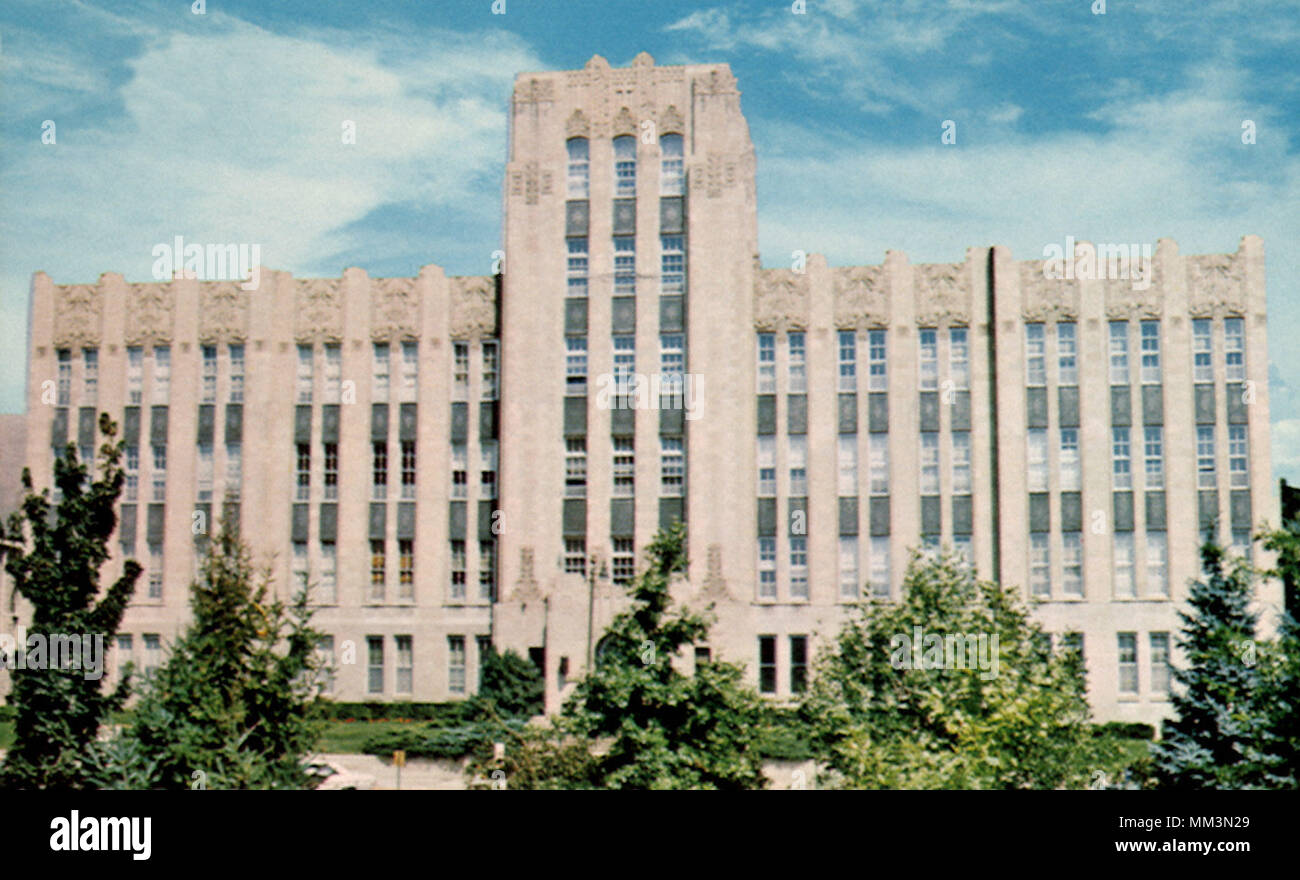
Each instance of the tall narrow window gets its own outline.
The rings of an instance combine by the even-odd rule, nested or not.
[[[1114,593],[1117,598],[1136,598],[1136,591],[1134,534],[1130,532],[1116,532],[1113,536],[1113,563]]]
[[[331,605],[337,603],[337,550],[335,542],[322,542],[320,546],[321,560],[321,573],[318,597],[318,603]]]
[[[575,199],[586,199],[589,195],[589,141],[585,138],[573,138],[566,141],[567,157],[567,197]]]
[[[413,647],[413,638],[409,635],[398,635],[394,638],[397,656],[396,661],[395,693],[408,694],[413,691],[413,672],[414,668]]]
[[[766,694],[775,694],[777,688],[776,675],[777,671],[776,648],[776,637],[772,635],[760,635],[759,640],[759,680],[760,692]]]
[[[1136,633],[1130,632],[1119,632],[1117,638],[1118,656],[1117,660],[1118,672],[1118,693],[1135,695],[1138,691],[1138,666]]]
[[[493,440],[485,440],[480,443],[480,498],[486,500],[496,498],[496,480],[498,465],[498,442]]]
[[[921,390],[935,390],[938,386],[938,375],[937,330],[924,328],[918,332],[919,346],[919,386]]]
[[[1147,489],[1161,489],[1164,485],[1163,449],[1163,428],[1158,426],[1144,427],[1144,462],[1145,484]]]
[[[456,499],[468,498],[468,452],[466,444],[453,444],[451,448],[452,477],[451,498]]]
[[[149,543],[148,548],[150,562],[148,578],[148,599],[161,599],[163,594],[164,563],[163,548],[162,543]]]
[[[888,442],[887,435],[883,434],[871,435],[869,448],[870,464],[870,495],[885,495],[889,493],[889,474],[890,468]]]
[[[227,443],[226,448],[226,460],[225,493],[227,498],[231,500],[240,499],[242,487],[242,445],[238,443]]]
[[[1193,327],[1193,379],[1195,383],[1211,383],[1215,380],[1212,359],[1213,350],[1212,337],[1212,323],[1210,319],[1196,319],[1192,321]]]
[[[1028,465],[1028,489],[1032,492],[1043,492],[1048,490],[1049,484],[1048,452],[1047,433],[1046,429],[1029,429],[1027,433]]]
[[[660,190],[661,196],[679,196],[684,194],[684,146],[682,134],[670,133],[661,136],[659,140],[661,151],[661,175]]]
[[[309,563],[308,550],[306,542],[294,542],[292,548],[292,569],[294,588],[299,591],[306,590],[309,585]]]
[[[1049,535],[1045,533],[1032,533],[1030,551],[1030,583],[1031,595],[1035,597],[1051,597],[1051,568]]]
[[[1146,384],[1159,384],[1161,380],[1160,363],[1160,326],[1158,321],[1141,321],[1141,383]]]
[[[1196,443],[1197,457],[1198,487],[1208,489],[1215,488],[1217,484],[1216,471],[1215,440],[1215,431],[1214,426],[1198,426]]]
[[[1169,596],[1168,579],[1168,558],[1167,537],[1165,532],[1148,531],[1146,535],[1147,555],[1147,595],[1154,597],[1165,597]]]
[[[790,536],[790,594],[792,599],[807,599],[809,595],[808,580],[807,537],[803,536]]]
[[[156,405],[164,405],[168,403],[171,369],[170,348],[166,346],[153,346],[153,371],[152,402]]]
[[[133,664],[133,637],[129,634],[118,634],[116,638],[116,668],[118,672],[119,678],[123,675],[127,667]]]
[[[124,500],[128,502],[134,502],[138,500],[139,473],[140,463],[138,445],[125,446],[125,495]]]
[[[93,348],[85,348],[83,352],[83,373],[82,377],[83,393],[82,405],[93,406],[97,405],[98,383],[98,350]]]
[[[311,462],[310,447],[308,443],[297,444],[296,451],[296,501],[310,501],[310,482]]]
[[[152,501],[157,502],[165,502],[166,496],[167,446],[160,444],[152,445]]]
[[[450,545],[451,596],[455,600],[464,600],[466,596],[466,580],[467,560],[465,540],[451,540]]]
[[[922,495],[936,495],[940,492],[939,449],[939,436],[937,432],[922,432],[920,436],[921,440],[921,456],[920,491]]]
[[[612,559],[611,564],[612,578],[615,585],[625,586],[631,583],[635,573],[635,561],[634,540],[630,538],[612,538]]]
[[[1025,327],[1026,355],[1026,385],[1031,386],[1042,386],[1046,384],[1045,330],[1043,323],[1027,323]]]
[[[890,558],[889,537],[877,536],[870,539],[870,569],[869,574],[871,591],[873,598],[882,599],[888,599],[891,594],[890,577]]]
[[[388,343],[373,343],[372,400],[376,402],[385,402],[389,401],[390,381],[390,352]]]
[[[662,235],[660,239],[661,243],[661,282],[660,293],[666,295],[679,295],[685,291],[685,254],[684,237],[680,235]]]
[[[1061,428],[1060,434],[1059,472],[1060,490],[1065,491],[1078,491],[1081,487],[1081,469],[1079,448],[1078,429],[1074,428]]]
[[[566,240],[567,244],[567,281],[568,295],[576,297],[586,297],[588,292],[588,239],[584,237],[571,237]]]
[[[196,490],[198,502],[211,502],[213,494],[213,481],[214,475],[213,446],[209,444],[201,444],[197,446]]]
[[[414,500],[416,496],[416,443],[412,441],[401,441],[401,498],[407,500]]]
[[[457,401],[464,401],[468,399],[469,383],[469,343],[465,341],[455,341],[453,345],[453,377],[452,400]]]
[[[1112,428],[1112,454],[1113,476],[1113,490],[1127,490],[1132,488],[1130,429],[1126,427]]]
[[[1225,368],[1226,382],[1235,383],[1244,381],[1244,350],[1245,346],[1244,333],[1244,320],[1236,316],[1224,319],[1225,346]]]
[[[494,597],[496,544],[491,540],[480,540],[479,545],[479,598],[484,601],[491,601]]]
[[[587,340],[585,336],[566,336],[566,396],[584,396],[586,392],[587,380]]]
[[[418,392],[419,366],[419,354],[418,343],[414,341],[402,341],[401,346],[401,400],[409,402],[417,400]]]
[[[323,450],[324,464],[323,472],[324,482],[324,500],[329,501],[337,500],[338,496],[339,463],[338,452],[338,445],[334,443],[326,443]]]
[[[1249,486],[1247,429],[1245,425],[1232,425],[1228,427],[1229,443],[1229,467],[1230,487],[1235,488],[1245,488]]]
[[[840,496],[847,497],[856,496],[858,492],[857,486],[858,476],[857,434],[839,434],[838,439],[838,492]]]
[[[616,197],[632,197],[636,195],[636,173],[637,141],[635,137],[625,135],[613,139],[615,165]]]
[[[870,330],[868,334],[868,348],[869,366],[868,387],[869,391],[878,391],[882,392],[887,390],[887,357],[886,330]]]
[[[399,598],[409,600],[414,598],[414,541],[407,539],[398,540],[399,558]]]
[[[806,690],[808,657],[808,638],[804,635],[790,636],[790,686],[792,694],[801,694]]]
[[[143,379],[143,349],[137,345],[127,348],[127,405],[140,405],[142,401]]]
[[[386,542],[382,539],[371,539],[370,544],[370,554],[371,558],[369,599],[373,602],[380,602],[384,601],[386,582]]]
[[[230,366],[230,383],[229,402],[236,404],[243,402],[245,369],[244,348],[243,344],[229,344],[228,351]]]
[[[1128,360],[1129,356],[1128,339],[1128,323],[1123,321],[1117,321],[1109,323],[1110,381],[1111,385],[1126,385],[1130,383]]]
[[[581,498],[586,497],[587,466],[586,453],[586,437],[570,437],[565,440],[566,446],[565,469],[566,484],[565,493],[566,497]]]
[[[297,345],[296,400],[297,404],[308,404],[312,403],[314,361],[313,360],[313,349],[311,345]]]
[[[683,438],[677,437],[661,436],[661,495],[667,497],[674,497],[683,495],[685,470],[685,455]]]
[[[759,576],[759,597],[763,599],[777,599],[776,572],[776,539],[772,537],[760,537],[758,566]]]
[[[970,494],[972,490],[970,433],[963,431],[951,433],[952,449],[952,492],[956,495]]]
[[[383,638],[379,636],[367,636],[368,670],[367,692],[374,694],[381,694],[384,689],[384,655]]]
[[[789,491],[791,497],[804,497],[808,494],[807,487],[807,435],[789,435],[787,439],[788,443],[789,478],[790,482]]]
[[[840,330],[838,334],[838,391],[843,392],[852,392],[856,390],[856,332],[852,330]]]
[[[968,328],[964,327],[954,327],[949,329],[949,378],[955,389],[964,390],[969,388],[969,361]]]
[[[1078,382],[1076,325],[1073,323],[1057,323],[1058,382],[1059,386],[1076,386]]]
[[[212,404],[216,402],[218,365],[217,358],[217,347],[213,345],[203,345],[202,350],[202,377],[201,402],[205,404]]]
[[[564,572],[586,575],[586,543],[585,538],[566,538],[564,542]]]
[[[1074,531],[1062,533],[1062,590],[1065,596],[1072,597],[1083,597],[1083,549],[1081,532]]]
[[[635,442],[633,436],[613,437],[613,495],[617,497],[633,497],[635,490]]]
[[[341,346],[337,343],[325,343],[324,348],[325,361],[324,382],[324,402],[328,404],[339,404],[341,399]]]
[[[1170,690],[1171,667],[1170,660],[1170,644],[1168,632],[1150,632],[1149,636],[1150,656],[1150,689],[1153,694],[1168,694]]]
[[[775,333],[758,333],[757,393],[764,394],[776,393],[776,381]]]
[[[790,332],[788,336],[788,393],[795,394],[806,392],[806,360],[805,335],[801,332]]]
[[[680,334],[660,334],[660,369],[662,376],[663,394],[679,396],[683,393],[683,376],[685,372],[684,336]]]
[[[858,538],[854,536],[840,536],[839,541],[839,570],[840,596],[844,599],[854,600],[860,597],[861,588],[858,583],[859,572],[858,559]]]
[[[615,265],[614,294],[619,295],[633,295],[636,291],[636,259],[635,236],[614,236],[614,261]]]
[[[629,333],[612,336],[613,358],[613,371],[615,382],[615,393],[620,405],[627,406],[633,403],[632,397],[634,390],[631,382],[635,372],[635,337]]]
[[[317,656],[320,686],[322,694],[327,695],[333,694],[335,685],[334,678],[334,670],[336,665],[334,639],[333,635],[322,635],[317,645]]]
[[[488,401],[496,399],[498,391],[498,345],[496,341],[483,341],[482,346],[481,398]]]
[[[142,635],[145,655],[143,672],[146,679],[152,678],[162,664],[162,644],[160,635],[147,633]]]
[[[372,500],[381,501],[387,499],[388,465],[388,444],[384,442],[373,442],[372,447]]]
[[[763,497],[774,497],[776,493],[776,439],[774,435],[760,435],[758,439],[758,452],[757,456],[758,470],[758,496]]]

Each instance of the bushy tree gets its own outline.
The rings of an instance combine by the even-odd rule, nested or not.
[[[912,557],[899,602],[860,602],[835,639],[815,658],[813,679],[799,712],[810,730],[812,751],[824,769],[820,782],[829,788],[1039,788],[1084,787],[1104,763],[1109,741],[1092,735],[1081,658],[1071,650],[1053,652],[1013,590],[977,580],[969,566],[949,554],[933,560]],[[920,665],[910,645],[919,633]],[[970,647],[982,636],[985,642],[972,658]],[[957,650],[949,655],[947,637]]]
[[[1185,663],[1173,671],[1175,686],[1170,697],[1175,717],[1164,724],[1162,740],[1152,746],[1156,777],[1161,787],[1179,789],[1233,789],[1262,787],[1259,746],[1265,724],[1260,712],[1259,645],[1256,640],[1257,615],[1250,610],[1256,573],[1244,559],[1225,560],[1223,548],[1208,540],[1201,548],[1202,578],[1192,584],[1188,602],[1191,610],[1179,612],[1182,628],[1179,643]]]
[[[1275,640],[1262,652],[1258,700],[1263,723],[1259,746],[1261,775],[1266,788],[1300,789],[1300,621],[1295,617],[1296,602],[1288,601],[1282,611]],[[1283,528],[1264,533],[1264,546],[1278,554],[1277,566],[1270,574],[1282,579],[1288,592],[1293,592],[1300,583],[1300,523],[1289,522]]]
[[[4,542],[8,569],[17,590],[33,607],[28,636],[100,636],[104,653],[115,635],[142,568],[133,560],[126,561],[122,575],[100,596],[100,569],[109,556],[108,543],[117,526],[115,506],[125,479],[119,463],[123,444],[113,442],[117,426],[103,414],[98,427],[106,441],[100,449],[100,477],[91,481],[88,465],[77,460],[75,447],[70,444],[54,464],[54,482],[63,497],[55,506],[46,490],[36,494],[29,470],[23,469],[22,481],[26,494],[19,512],[11,517]],[[121,708],[129,693],[129,682],[124,680],[111,692],[104,692],[102,678],[87,677],[84,668],[11,669],[12,691],[8,700],[16,708],[15,741],[0,769],[0,787],[80,789],[90,787],[88,764],[99,729],[111,712]]]
[[[544,680],[536,664],[520,655],[512,649],[500,654],[490,646],[483,659],[479,691],[476,696],[477,700],[491,703],[498,712],[508,717],[531,717],[542,713],[544,701]]]

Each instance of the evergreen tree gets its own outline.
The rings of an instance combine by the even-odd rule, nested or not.
[[[1175,687],[1170,698],[1176,716],[1164,724],[1162,740],[1152,745],[1156,779],[1161,787],[1179,789],[1233,789],[1261,787],[1258,744],[1263,725],[1259,713],[1259,647],[1256,641],[1257,615],[1250,610],[1255,573],[1242,558],[1226,564],[1223,549],[1209,540],[1201,548],[1203,577],[1192,585],[1188,601],[1190,612],[1180,612],[1182,631],[1179,641],[1186,664],[1174,670]]]
[[[490,645],[482,663],[480,685],[475,699],[491,703],[496,711],[507,717],[529,717],[541,714],[544,710],[544,680],[535,663],[524,658],[512,649],[500,654]]]
[[[133,560],[126,561],[121,577],[100,597],[100,569],[109,556],[108,543],[117,526],[115,506],[125,479],[119,462],[124,444],[112,442],[117,427],[104,413],[98,423],[106,443],[100,448],[100,476],[91,482],[88,465],[79,462],[72,444],[54,463],[54,480],[62,499],[53,506],[47,489],[36,495],[29,470],[23,469],[22,483],[27,493],[19,512],[11,516],[5,546],[8,569],[17,590],[33,607],[28,636],[47,643],[50,636],[102,638],[101,662],[115,635],[142,568]],[[90,787],[88,763],[99,729],[111,712],[121,708],[130,691],[126,678],[110,693],[104,693],[102,677],[88,677],[85,669],[57,668],[48,656],[45,669],[12,669],[10,703],[16,708],[15,741],[0,769],[0,787],[30,789],[80,789]]]
[[[1300,789],[1300,622],[1295,615],[1296,602],[1291,601],[1282,610],[1276,639],[1264,653],[1260,668],[1259,711],[1264,720],[1260,743],[1262,775],[1267,788]],[[1278,553],[1277,568],[1268,574],[1281,578],[1290,592],[1300,585],[1300,523],[1290,522],[1281,529],[1264,534],[1264,547]]]

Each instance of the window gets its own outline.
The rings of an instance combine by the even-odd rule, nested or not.
[[[791,435],[787,437],[788,443],[788,456],[790,487],[789,492],[791,497],[805,497],[807,493],[807,435]]]
[[[808,646],[807,636],[801,635],[790,636],[790,686],[792,694],[801,694],[805,691],[807,682]]]
[[[1244,381],[1244,323],[1242,318],[1224,318],[1225,343],[1224,347],[1225,355],[1226,382],[1233,383]]]
[[[414,341],[403,341],[401,345],[402,361],[402,385],[401,400],[408,402],[416,401],[418,396],[419,358],[418,343]],[[484,343],[485,353],[488,344]]]
[[[584,396],[586,392],[587,372],[587,339],[583,336],[566,336],[566,395],[573,396]]]
[[[967,564],[973,564],[972,545],[972,539],[970,534],[964,535],[954,535],[952,539],[952,546],[957,556]]]
[[[227,498],[231,500],[238,500],[241,494],[242,476],[242,445],[237,443],[227,443],[226,448],[226,464],[225,493]]]
[[[870,495],[884,495],[889,493],[889,452],[887,435],[881,434],[875,434],[870,437],[869,453],[870,461]]]
[[[1213,383],[1214,375],[1212,360],[1212,323],[1210,319],[1196,319],[1192,321],[1193,327],[1193,382],[1198,383]]]
[[[1063,386],[1076,386],[1078,382],[1076,325],[1072,323],[1059,323],[1055,326],[1057,331],[1058,365],[1058,385]]]
[[[1197,426],[1197,456],[1198,488],[1215,488],[1217,483],[1216,474],[1215,445],[1214,426]]]
[[[384,442],[373,442],[372,447],[372,499],[381,501],[387,499],[388,453],[388,444]]]
[[[619,136],[613,139],[615,165],[616,197],[632,197],[636,195],[636,165],[637,143],[635,136]]]
[[[1078,429],[1074,428],[1061,428],[1060,433],[1059,475],[1060,489],[1064,491],[1078,491],[1081,487],[1081,469],[1079,448]]]
[[[856,390],[856,332],[852,330],[844,330],[838,332],[838,363],[839,371],[838,390],[842,392],[852,392]]]
[[[1076,632],[1067,632],[1063,634],[1062,643],[1062,651],[1077,655],[1082,662],[1084,655],[1084,638],[1082,633]]]
[[[776,439],[774,435],[760,435],[758,439],[758,496],[763,497],[774,497],[776,493]]]
[[[296,445],[296,500],[301,501],[310,500],[310,476],[311,460],[309,444],[302,443]]]
[[[167,447],[161,444],[152,445],[153,468],[152,473],[152,501],[157,502],[165,502],[166,488]]]
[[[970,494],[972,489],[970,433],[964,431],[951,433],[952,449],[952,492],[956,495]]]
[[[398,540],[399,558],[399,598],[409,600],[414,598],[414,541],[407,539]]]
[[[372,401],[377,402],[387,402],[389,398],[390,382],[390,352],[388,343],[373,343],[372,385]]]
[[[163,545],[159,543],[149,543],[148,548],[150,561],[148,579],[148,599],[162,599],[164,567]]]
[[[1229,467],[1230,487],[1235,488],[1244,488],[1249,486],[1247,428],[1243,425],[1230,425],[1228,429],[1229,439]]]
[[[1049,535],[1045,533],[1032,533],[1031,537],[1030,558],[1030,587],[1032,596],[1045,598],[1051,596],[1051,572]]]
[[[788,393],[797,394],[806,392],[806,359],[805,336],[802,332],[792,332],[787,334],[788,344]]]
[[[1143,321],[1140,326],[1141,336],[1141,380],[1143,384],[1159,384],[1161,380],[1160,371],[1160,327],[1158,321]]]
[[[884,536],[873,536],[870,541],[870,570],[869,574],[872,597],[879,599],[888,599],[891,594],[890,581],[889,538]]]
[[[229,344],[228,353],[230,361],[230,386],[229,403],[238,404],[243,403],[245,370],[244,349],[243,344]]]
[[[885,330],[870,330],[868,334],[868,351],[869,363],[868,390],[873,391],[887,391],[887,354]]]
[[[1127,490],[1132,488],[1130,437],[1130,429],[1126,427],[1112,428],[1113,489],[1118,490]]]
[[[921,495],[936,495],[940,491],[939,454],[939,436],[937,432],[921,432],[921,460],[920,491]]]
[[[630,538],[613,538],[612,543],[612,576],[614,584],[621,586],[626,586],[630,584],[635,574],[634,540]]]
[[[858,584],[858,538],[854,536],[840,536],[839,541],[839,570],[840,592],[841,598],[853,600],[860,597],[860,588]]]
[[[1167,547],[1167,537],[1165,532],[1149,532],[1146,535],[1147,565],[1147,595],[1155,597],[1165,597],[1169,595],[1167,571],[1168,552]]]
[[[401,441],[400,445],[401,465],[401,498],[407,500],[412,500],[416,498],[416,443],[412,441]]]
[[[660,293],[666,295],[679,295],[685,291],[685,258],[684,237],[680,235],[664,235],[660,237],[661,247],[661,282]]]
[[[685,371],[684,336],[680,334],[660,334],[660,365],[663,393],[678,398],[683,392],[683,375]]]
[[[145,657],[144,674],[146,678],[151,678],[162,665],[162,645],[160,635],[147,633],[142,636],[144,644]]]
[[[1121,632],[1117,634],[1118,652],[1118,689],[1121,694],[1136,694],[1138,690],[1137,647],[1136,633],[1130,632]]]
[[[759,680],[760,692],[766,694],[776,694],[776,637],[772,635],[761,635],[759,639]]]
[[[1062,589],[1065,596],[1082,598],[1083,594],[1083,552],[1081,532],[1063,532],[1062,539]]]
[[[338,445],[334,443],[326,443],[323,450],[324,454],[324,498],[328,501],[337,500],[338,494],[339,463],[338,456]]]
[[[969,361],[968,328],[962,327],[955,327],[949,329],[949,377],[955,389],[964,390],[969,388]]]
[[[83,391],[82,405],[94,406],[97,402],[98,382],[98,350],[93,348],[85,348],[83,352],[83,373],[82,377]]]
[[[567,241],[567,278],[568,296],[585,297],[588,291],[588,241],[586,237],[569,237]]]
[[[368,684],[367,689],[369,693],[378,694],[384,691],[384,657],[383,638],[378,636],[368,636],[367,640],[368,656]]]
[[[661,495],[674,497],[683,495],[685,468],[684,438],[661,436]]]
[[[413,640],[411,635],[396,635],[395,640],[396,651],[397,655],[395,691],[401,694],[408,694],[412,692],[414,663],[413,658]]]
[[[297,590],[306,590],[309,582],[309,564],[307,544],[303,542],[294,542],[292,546],[292,580]]]
[[[772,537],[759,537],[759,558],[758,562],[759,578],[759,598],[764,599],[777,599],[776,576],[776,539]]]
[[[857,495],[857,434],[839,434],[838,439],[838,492],[840,496],[848,497]]]
[[[1136,593],[1134,536],[1132,532],[1116,532],[1113,537],[1113,556],[1114,590],[1116,598],[1136,598]]]
[[[138,500],[139,469],[140,465],[138,445],[125,446],[125,501],[134,502]]]
[[[334,605],[337,601],[337,553],[336,544],[332,542],[322,542],[320,546],[321,562],[321,574],[318,595],[318,603]]]
[[[660,191],[662,196],[679,196],[684,194],[684,147],[682,134],[671,133],[660,136],[661,158],[661,172]]]
[[[370,570],[370,586],[369,599],[373,602],[380,602],[384,601],[386,582],[386,542],[382,539],[371,539],[370,544],[371,565]]]
[[[494,499],[496,495],[496,477],[498,465],[498,445],[496,440],[481,441],[480,448],[481,467],[480,474],[480,499]]]
[[[317,644],[317,657],[320,687],[320,694],[325,695],[333,694],[335,685],[334,679],[335,657],[334,637],[330,635],[322,635]]]
[[[567,197],[577,199],[584,199],[589,197],[589,141],[584,138],[573,138],[566,141],[567,157]]]
[[[1149,636],[1150,656],[1150,689],[1153,694],[1168,694],[1170,690],[1171,669],[1170,660],[1170,645],[1168,632],[1150,632]]]
[[[217,348],[213,345],[203,345],[202,350],[202,375],[201,402],[205,404],[212,404],[216,402],[217,386]]]
[[[938,388],[938,381],[937,329],[920,329],[918,336],[920,349],[919,354],[919,386],[921,390],[933,390]]]
[[[486,400],[495,400],[498,393],[498,345],[496,341],[483,341],[482,347],[481,399]]]
[[[211,502],[213,493],[213,446],[209,444],[200,444],[197,448],[197,466],[196,481],[197,501],[202,502]]]
[[[613,495],[617,497],[633,497],[635,490],[635,464],[634,437],[614,437],[612,441],[613,447]]]
[[[1109,324],[1110,359],[1110,384],[1115,385],[1127,385],[1130,381],[1128,363],[1128,322],[1116,321]]]
[[[1144,434],[1145,484],[1147,489],[1158,489],[1163,488],[1164,482],[1163,459],[1163,428],[1157,427],[1145,427]]]
[[[127,405],[140,405],[142,401],[143,377],[143,352],[141,347],[133,346],[127,348]],[[62,403],[62,394],[60,398]]]
[[[451,445],[452,477],[451,498],[461,499],[468,497],[468,459],[467,446],[463,444],[455,444]]]
[[[1248,529],[1234,529],[1231,533],[1231,540],[1230,551],[1234,554],[1245,559],[1247,562],[1251,561],[1252,553],[1252,541],[1250,533]]]
[[[564,572],[586,575],[586,544],[584,538],[566,538],[564,542]]]
[[[125,672],[127,666],[133,664],[133,637],[129,634],[118,634],[116,637],[116,647],[117,651],[116,664],[119,677]]]
[[[764,394],[771,394],[776,392],[775,333],[758,333],[758,382],[757,393]]]
[[[468,399],[469,377],[469,343],[464,341],[455,341],[453,345],[453,380],[452,401],[464,401]]]
[[[312,400],[314,370],[313,353],[312,345],[297,345],[296,400],[297,404],[310,404]],[[379,401],[387,397],[377,397]]]
[[[155,346],[152,351],[154,363],[153,370],[153,385],[152,402],[156,405],[164,405],[168,403],[170,379],[170,348],[165,346]]]
[[[808,579],[807,540],[806,536],[790,536],[790,596],[795,599],[807,599],[809,595]]]
[[[587,464],[586,455],[586,437],[570,437],[565,440],[566,447],[565,468],[566,484],[565,493],[566,497],[579,498],[586,497]]]
[[[615,379],[615,392],[618,398],[619,405],[628,406],[633,404],[632,396],[634,391],[632,384],[632,378],[635,372],[635,338],[632,334],[616,335],[612,337],[613,355],[613,371]]]
[[[452,540],[450,544],[451,566],[451,595],[453,599],[462,600],[466,598],[466,574],[467,562],[465,541],[461,540]]]
[[[324,348],[325,359],[324,388],[324,402],[328,404],[336,404],[341,402],[341,346],[337,343],[325,343]]]

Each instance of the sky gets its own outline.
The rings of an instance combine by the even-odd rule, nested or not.
[[[757,154],[760,245],[764,266],[788,265],[795,249],[825,254],[831,265],[880,263],[888,249],[905,251],[913,262],[959,262],[971,246],[1005,245],[1017,259],[1033,259],[1068,236],[1099,242],[1177,241],[1183,254],[1235,252],[1242,235],[1260,234],[1267,250],[1272,451],[1275,475],[1300,484],[1300,367],[1300,309],[1300,148],[1293,133],[1300,111],[1300,0],[821,0],[718,3],[675,0],[209,0],[195,4],[178,0],[5,0],[0,7],[0,412],[22,411],[30,275],[45,270],[56,283],[92,283],[105,271],[151,281],[154,245],[180,235],[194,242],[260,243],[263,264],[302,276],[335,276],[355,265],[375,276],[413,275],[432,262],[455,274],[487,274],[499,245],[508,100],[516,72],[581,68],[594,53],[621,67],[646,50],[661,64],[728,62],[737,77]],[[341,121],[356,122],[356,144],[342,145]],[[941,144],[943,120],[956,123],[956,144]],[[1244,121],[1254,123],[1255,143],[1242,143]]]

